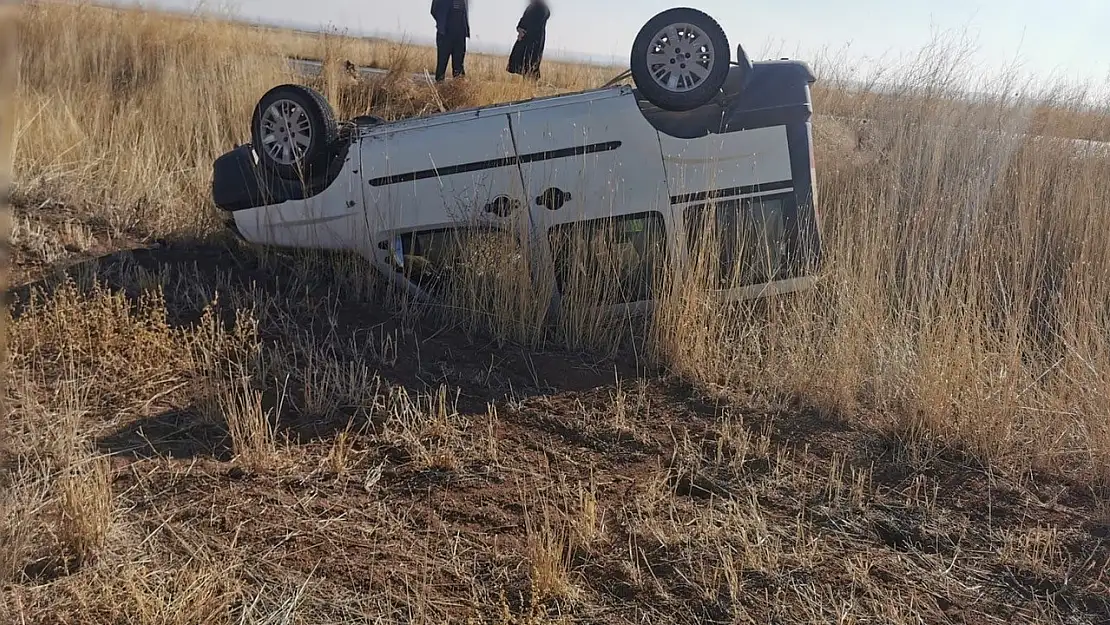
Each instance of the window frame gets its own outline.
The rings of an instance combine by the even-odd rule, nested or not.
[[[613,214],[605,216],[558,223],[549,226],[544,234],[545,242],[548,247],[554,279],[553,287],[557,298],[561,300],[567,297],[566,263],[561,262],[560,246],[557,241],[564,231],[573,234],[574,229],[589,228],[587,234],[592,236],[608,224],[634,221],[638,219],[645,219],[645,231],[654,233],[648,236],[654,237],[654,245],[658,252],[653,258],[647,283],[641,282],[635,299],[623,296],[610,303],[598,302],[597,307],[636,307],[655,302],[656,296],[651,279],[658,272],[668,270],[668,264],[672,259],[667,216],[663,211],[651,210]]]
[[[393,255],[393,246],[395,241],[400,241],[402,258],[415,255],[412,248],[406,250],[405,245],[407,239],[415,249],[421,237],[438,235],[444,233],[456,233],[455,241],[463,240],[457,234],[463,232],[492,234],[510,237],[521,254],[529,255],[529,243],[525,241],[513,230],[494,223],[476,222],[438,225],[430,228],[400,230],[392,232],[387,239],[381,241],[378,246]],[[389,264],[393,280],[400,283],[406,290],[434,300],[438,295],[436,286],[437,276],[429,281],[425,280],[414,280],[411,276],[407,262],[399,268],[391,257]],[[526,258],[531,266],[531,259]]]
[[[720,227],[720,212],[731,211],[734,227],[741,222],[740,215],[750,216],[760,203],[774,201],[779,203],[779,212],[781,221],[780,258],[777,264],[777,272],[772,275],[761,274],[742,282],[732,282],[731,277],[734,273],[726,276],[720,264],[715,268],[717,285],[712,290],[718,292],[745,290],[796,278],[798,273],[796,261],[798,246],[797,209],[795,196],[793,190],[784,190],[717,199],[689,204],[681,208],[679,217],[683,223],[681,231],[684,237],[682,251],[688,262],[693,262],[698,250],[700,229],[708,212],[713,216],[715,226]],[[718,242],[717,247],[718,262],[723,264],[726,259],[724,246]],[[737,250],[743,246],[735,237],[731,245]]]

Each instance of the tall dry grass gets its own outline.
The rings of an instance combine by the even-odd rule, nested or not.
[[[464,609],[510,622],[555,622],[554,612],[617,622],[701,622],[771,615],[789,624],[855,620],[907,623],[945,621],[951,601],[1027,602],[1018,619],[1057,624],[1098,612],[1105,584],[1090,505],[1013,504],[982,519],[967,508],[990,500],[990,485],[945,482],[975,472],[915,471],[952,446],[991,466],[991,483],[1019,470],[1047,468],[1080,482],[1106,479],[1110,462],[1108,348],[1107,160],[1020,134],[1100,136],[1108,118],[1049,88],[1027,104],[1013,98],[953,99],[943,59],[916,68],[900,92],[853,92],[827,68],[816,92],[819,200],[825,227],[825,260],[814,292],[748,304],[723,303],[706,288],[717,268],[713,249],[670,271],[647,271],[618,235],[603,228],[557,240],[571,262],[562,267],[538,265],[519,241],[485,230],[459,240],[440,299],[428,306],[391,300],[400,328],[365,327],[370,306],[347,307],[346,298],[372,299],[362,265],[314,253],[285,255],[203,246],[218,259],[172,263],[184,245],[74,271],[75,277],[25,301],[14,319],[0,457],[0,621],[177,623],[444,622]],[[318,85],[344,116],[369,113],[396,118],[595,85],[587,70],[537,86],[473,66],[479,79],[433,87],[394,74],[371,82],[349,80],[341,63],[371,49],[384,64],[411,70],[427,63],[424,49],[338,37],[284,36],[214,20],[188,20],[77,5],[41,4],[19,8],[23,80],[15,92],[17,246],[52,265],[120,246],[111,239],[210,237],[217,221],[206,191],[212,159],[244,136],[257,95],[287,77],[281,57],[294,51],[326,61]],[[756,400],[730,403],[710,419],[646,378],[591,392],[520,394],[475,410],[472,387],[496,380],[495,362],[479,373],[453,371],[458,343],[431,362],[399,351],[458,330],[507,348],[569,346],[661,368],[711,393]],[[798,442],[813,409],[888,436],[889,446],[836,449],[843,440]],[[596,311],[632,290],[650,289],[660,305],[647,319]],[[855,457],[892,451],[914,475],[893,481]],[[1032,600],[1003,574],[1028,568],[1060,593]],[[874,535],[883,520],[925,532],[922,542]],[[565,279],[561,316],[549,316],[556,276]],[[832,459],[806,453],[804,442],[826,443]],[[98,282],[97,271],[126,287],[121,293]],[[436,324],[406,325],[413,312]],[[406,389],[412,377],[431,389]]]
[[[145,233],[203,233],[213,217],[206,207],[212,155],[245,138],[253,103],[266,88],[290,78],[278,50],[261,38],[247,39],[215,22],[166,20],[156,14],[135,12],[122,13],[81,5],[35,4],[22,6],[18,29],[27,53],[21,56],[22,81],[17,102],[20,123],[16,136],[17,192],[34,201],[61,203],[95,215],[118,230]]]
[[[13,142],[16,123],[15,92],[18,82],[18,67],[17,62],[19,50],[18,31],[16,25],[17,11],[14,5],[6,3],[0,6],[0,287],[5,289],[9,286],[10,242],[13,223],[9,202],[14,149]],[[7,338],[8,327],[0,324],[0,367],[6,370]]]
[[[964,448],[981,458],[1021,465],[1086,469],[1105,476],[1110,460],[1110,339],[1107,335],[1110,255],[1100,239],[1107,230],[1108,164],[1104,157],[1077,155],[1067,143],[1031,140],[1027,134],[1100,136],[1108,117],[1064,105],[1072,99],[1049,91],[1030,105],[1010,97],[964,101],[951,98],[946,61],[926,55],[900,92],[848,93],[827,72],[816,95],[819,201],[827,237],[820,286],[811,294],[753,305],[726,305],[707,293],[704,271],[653,278],[660,306],[648,325],[597,316],[591,305],[623,288],[615,257],[571,287],[554,335],[545,328],[553,270],[536,272],[526,263],[464,277],[438,310],[499,338],[535,343],[550,340],[610,352],[631,341],[647,359],[691,380],[722,389],[770,392],[837,414],[880,424],[917,445],[933,440]],[[207,232],[214,218],[206,203],[210,159],[244,136],[255,99],[267,87],[289,78],[282,66],[281,38],[246,38],[225,22],[170,20],[149,13],[118,13],[87,7],[37,5],[23,8],[19,30],[26,43],[18,102],[16,188],[21,197],[56,200],[100,216],[116,227],[160,235]],[[547,88],[510,80],[474,80],[437,89],[403,79],[399,72],[368,85],[328,69],[317,82],[343,116],[373,112],[392,118],[533,95]],[[323,37],[314,53],[333,68],[360,44],[349,39]],[[391,44],[387,61],[407,71],[421,65],[426,52]],[[859,111],[870,120],[865,129],[823,113]],[[602,239],[573,257],[614,252]],[[560,79],[564,89],[590,82],[581,74]]]
[[[545,87],[520,80],[497,80],[490,59],[474,58],[471,81],[483,83],[477,92],[455,85],[439,90],[398,78],[426,66],[427,50],[326,34],[311,39],[252,28],[214,18],[180,19],[144,11],[118,11],[82,3],[30,3],[19,8],[18,31],[29,53],[18,57],[23,78],[16,103],[19,126],[15,132],[17,191],[29,203],[66,204],[96,216],[116,229],[141,235],[204,234],[216,224],[208,207],[210,170],[213,157],[248,136],[250,114],[259,96],[275,84],[295,80],[284,58],[297,55],[320,59],[325,65],[320,78],[314,82],[344,116],[373,113],[392,118],[532,96],[536,93],[584,86],[593,76],[579,66],[566,66]],[[345,61],[366,62],[371,57],[396,69],[395,75],[377,83],[352,83],[343,68]]]
[[[870,118],[862,160],[829,143],[818,142],[819,200],[824,214],[827,260],[820,289],[741,341],[758,349],[739,349],[727,369],[754,365],[789,390],[845,414],[869,412],[914,442],[925,436],[967,449],[979,457],[1056,470],[1082,467],[1108,479],[1110,430],[1108,313],[1110,309],[1110,256],[1101,240],[1108,224],[1110,153],[1063,139],[1101,137],[1110,125],[1110,115],[1081,107],[1085,92],[1063,92],[1054,86],[993,84],[997,97],[965,101],[946,97],[951,75],[936,68],[960,67],[965,59],[938,51],[917,66],[903,98],[859,109]]]
[[[346,61],[365,67],[409,73],[435,75],[436,53],[434,46],[417,44],[405,37],[400,40],[356,37],[348,34],[342,28],[331,27],[319,33],[298,32],[268,27],[248,27],[232,22],[223,22],[223,27],[249,33],[251,37],[263,38],[292,58],[320,61],[337,60],[336,71],[341,70]],[[620,72],[621,68],[563,61],[556,58],[545,60],[539,85],[562,90],[576,90],[604,82]],[[469,78],[485,83],[521,82],[518,78],[507,73],[507,54],[493,54],[470,49],[466,56],[466,73]],[[429,15],[428,28],[424,35],[434,35],[434,26]],[[511,44],[516,33],[509,32],[504,43]]]
[[[572,279],[565,286],[555,336],[561,343],[609,351],[643,341],[648,359],[687,379],[722,390],[768,392],[842,417],[857,418],[886,430],[908,447],[954,447],[984,461],[1028,469],[1075,471],[1102,481],[1110,479],[1110,256],[1104,244],[1110,188],[1110,157],[1104,148],[1069,142],[1069,138],[1101,138],[1110,126],[1110,115],[1086,105],[1085,91],[1065,92],[1054,86],[983,83],[999,91],[997,97],[957,98],[953,89],[971,68],[959,53],[937,49],[910,68],[903,87],[893,93],[854,95],[835,87],[846,82],[834,74],[816,95],[818,201],[824,224],[825,255],[818,288],[809,294],[747,305],[727,305],[709,292],[713,252],[672,274],[628,276],[644,266],[626,264],[614,232],[584,233],[569,244]],[[515,267],[508,253],[474,274],[507,276],[507,280],[458,280],[458,288],[468,299],[451,307],[493,334],[520,340],[520,324],[543,317],[553,280],[552,268]],[[622,315],[599,317],[595,305],[616,303],[635,280],[648,281],[659,306],[645,327]],[[855,121],[828,117],[823,108],[855,113]],[[551,337],[533,327],[532,336]]]

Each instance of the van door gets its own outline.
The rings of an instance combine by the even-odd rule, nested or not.
[[[534,108],[523,107],[509,115],[533,225],[533,250],[552,280],[554,307],[565,309],[572,300],[579,305],[642,309],[651,302],[654,282],[672,249],[668,191],[657,133],[643,117],[632,93],[625,89],[613,89],[590,99]]]
[[[511,253],[505,247],[506,236],[521,245],[528,240],[531,226],[507,115],[455,116],[426,123],[400,123],[397,128],[381,127],[365,136],[361,142],[367,226],[373,237],[374,263],[399,285],[424,300],[433,294],[435,284],[457,271],[462,254],[496,240],[492,248]]]
[[[725,299],[737,300],[789,292],[805,287],[813,281],[794,265],[800,259],[799,196],[809,196],[810,156],[807,128],[799,128],[806,140],[798,143],[784,124],[728,132],[695,139],[680,139],[661,134],[660,142],[676,219],[684,220],[686,262]],[[801,179],[803,189],[796,188],[800,173],[806,174]]]

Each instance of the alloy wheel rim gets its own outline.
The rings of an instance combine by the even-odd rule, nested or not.
[[[282,165],[291,165],[302,162],[312,144],[313,138],[312,127],[307,111],[297,103],[290,100],[278,100],[270,105],[263,114],[261,122],[262,132],[262,146],[272,160]]]
[[[710,75],[717,62],[715,49],[712,41],[702,30],[692,24],[670,24],[658,31],[654,36],[647,52],[647,59],[649,71],[656,84],[670,92],[683,93],[694,89],[703,84]]]

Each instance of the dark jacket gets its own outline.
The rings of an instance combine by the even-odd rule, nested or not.
[[[441,35],[448,34],[458,34],[452,32],[456,26],[462,30],[462,36],[470,38],[470,30],[468,16],[468,3],[464,1],[461,16],[457,16],[456,19],[452,19],[453,7],[453,0],[432,0],[431,9],[431,14],[435,20],[437,29],[437,34]]]
[[[550,12],[545,2],[537,2],[529,4],[518,24],[518,28],[524,31],[524,36],[514,46],[510,54],[507,70],[511,73],[534,77],[539,77],[539,69],[545,46],[547,21],[550,17]]]

